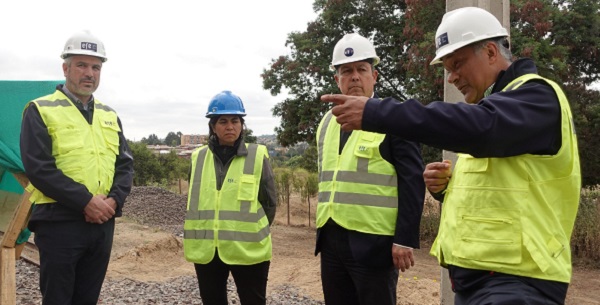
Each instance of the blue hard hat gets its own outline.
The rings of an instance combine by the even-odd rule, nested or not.
[[[208,110],[206,114],[206,118],[210,118],[221,115],[235,115],[244,116],[246,115],[244,107],[242,101],[238,96],[233,94],[231,91],[226,90],[219,93],[212,98],[209,104]]]

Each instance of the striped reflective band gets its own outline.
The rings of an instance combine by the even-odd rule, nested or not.
[[[265,216],[264,210],[260,209],[255,213],[250,213],[250,209],[251,203],[247,201],[243,201],[241,204],[241,212],[233,211],[219,211],[219,220],[232,220],[244,222],[258,222],[261,218]],[[186,219],[206,220],[210,220],[215,218],[215,210],[203,210],[201,211],[187,211]]]
[[[325,120],[321,128],[321,131],[319,135],[318,142],[318,166],[319,164],[318,173],[322,173],[323,154],[324,138],[325,140],[326,131],[331,120],[333,116],[331,112],[328,112],[327,116],[324,118]]]
[[[194,172],[193,183],[191,187],[189,209],[188,213],[192,211],[198,211],[199,202],[200,196],[200,191],[201,187],[200,186],[202,173],[204,164],[204,160],[208,151],[208,147],[201,150],[198,154],[195,171]]]
[[[337,171],[336,181],[345,182],[350,182],[395,187],[397,186],[397,175],[389,175],[374,173],[369,173],[369,160],[365,158],[358,158],[357,171]],[[322,171],[320,175],[320,181],[322,182],[333,181],[335,171]]]
[[[40,107],[67,107],[72,106],[74,105],[67,100],[62,99],[62,100],[51,101],[45,100],[40,100],[36,102]],[[107,112],[115,112],[112,108],[106,105],[101,104],[97,103],[94,103],[94,108],[103,110]]]
[[[57,107],[61,106],[65,107],[74,106],[67,100],[60,100],[52,101],[44,100],[40,100],[36,102],[39,106],[48,107]]]
[[[254,169],[256,158],[257,151],[258,147],[256,144],[249,144],[247,148],[248,150],[248,154],[245,161],[243,173],[247,175],[251,175],[254,173]]]
[[[524,81],[520,80],[503,89],[502,91],[510,91],[514,89],[512,88],[514,88],[520,85],[520,84]]]
[[[391,208],[397,208],[398,204],[397,197],[382,196],[365,194],[355,193],[342,192],[336,191],[333,200],[333,202],[341,204],[349,204],[365,206],[369,206]],[[318,202],[328,202],[331,196],[331,192],[319,192],[318,197]]]
[[[256,233],[245,232],[231,231],[226,231],[218,230],[218,239],[221,240],[239,241],[246,242],[259,242],[269,236],[270,230],[268,226],[266,226]],[[205,239],[209,240],[214,239],[214,230],[184,230],[184,239]]]
[[[101,104],[96,103],[94,104],[96,109],[100,109],[108,112],[115,112],[112,108],[106,105],[103,105]]]

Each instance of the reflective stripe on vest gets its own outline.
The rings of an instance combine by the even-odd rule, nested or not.
[[[195,151],[192,157],[192,179],[189,190],[188,205],[184,227],[184,251],[187,260],[195,263],[206,264],[212,260],[216,249],[219,248],[219,258],[229,264],[239,264],[243,265],[254,264],[271,259],[271,239],[268,221],[265,213],[258,201],[258,192],[262,170],[262,164],[267,152],[265,146],[253,144],[247,144],[248,153],[246,157],[235,156],[230,165],[221,190],[216,191],[216,179],[213,153],[206,147]]]
[[[79,183],[84,184],[90,193],[108,195],[113,182],[116,158],[119,153],[119,136],[120,128],[118,124],[116,112],[109,107],[95,100],[92,124],[88,123],[79,110],[61,91],[57,90],[52,94],[27,103],[26,108],[32,104],[36,106],[52,140],[52,155],[55,159],[56,166],[67,176]],[[30,200],[37,204],[52,203],[56,200],[46,196],[30,184],[26,189],[32,193]]]
[[[334,120],[331,111],[325,115],[317,131],[318,137],[318,148],[319,190],[317,212],[317,227],[322,227],[330,217],[345,228],[366,233],[392,236],[395,232],[395,227],[398,203],[397,192],[397,177],[394,166],[380,156],[379,147],[386,135],[362,131],[354,131],[349,138],[343,149],[339,155],[340,125]]]
[[[569,283],[571,276],[571,263],[570,240],[578,207],[581,182],[577,140],[573,129],[571,112],[566,96],[556,83],[534,74],[528,74],[513,80],[503,91],[514,90],[530,80],[542,80],[549,84],[557,94],[561,110],[561,128],[562,146],[555,155],[535,155],[527,154],[503,158],[477,158],[460,153],[446,192],[439,232],[430,253],[437,257],[442,265],[454,265],[473,269],[494,271],[522,276]]]

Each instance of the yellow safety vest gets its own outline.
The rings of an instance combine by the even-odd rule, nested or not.
[[[431,254],[437,257],[442,266],[452,265],[473,269],[493,271],[522,276],[569,283],[572,274],[570,240],[578,207],[581,183],[578,149],[570,108],[566,96],[557,84],[535,74],[527,74],[514,80],[503,91],[512,90],[533,79],[546,81],[554,89],[560,101],[562,145],[556,155],[536,155],[528,154],[503,158],[477,158],[464,154],[460,154],[446,192],[438,235],[431,249]]]
[[[184,253],[186,260],[199,264],[207,264],[214,258],[215,250],[218,249],[218,255],[223,262],[234,265],[250,265],[270,260],[272,256],[272,245],[268,219],[258,199],[259,188],[264,158],[268,156],[266,146],[254,144],[246,144],[249,154],[245,157],[234,156],[224,179],[221,190],[216,190],[217,182],[213,153],[206,147],[195,150],[192,155],[192,170],[188,198],[186,217],[184,224]]]
[[[78,109],[62,91],[56,90],[53,94],[39,98],[28,103],[26,107],[32,104],[36,106],[52,140],[52,155],[55,159],[57,168],[73,180],[86,186],[89,192],[95,195],[101,194],[108,195],[113,182],[116,158],[119,153],[119,136],[120,128],[117,121],[117,114],[113,109],[95,100],[92,124],[90,125]],[[36,204],[45,204],[57,201],[45,195],[30,183],[26,189],[32,193],[30,201]]]
[[[343,149],[339,155],[340,135],[340,127],[330,110],[322,120],[317,130],[318,140],[318,150],[319,188],[316,225],[320,229],[330,217],[338,224],[347,229],[373,234],[394,236],[398,209],[398,199],[397,176],[394,166],[385,160],[379,152],[379,146],[385,138],[384,134],[361,131],[353,131]]]

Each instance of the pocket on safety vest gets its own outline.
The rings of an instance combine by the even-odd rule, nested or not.
[[[555,237],[551,237],[544,243],[537,245],[533,238],[528,235],[529,234],[524,234],[524,244],[528,251],[530,255],[542,272],[547,272],[551,265],[550,261],[558,258],[565,253],[566,248],[567,250],[568,242],[561,242]]]
[[[81,134],[77,128],[73,125],[56,125],[54,126],[49,126],[48,129],[52,139],[53,146],[53,150],[59,154],[66,154],[74,150],[82,149],[84,146]]]
[[[362,131],[360,135],[360,139],[357,142],[354,148],[354,155],[359,158],[363,158],[370,159],[376,154],[376,150],[378,150],[383,137],[386,135],[382,135],[374,133]]]
[[[522,257],[521,253],[522,245],[522,230],[520,218],[520,211],[516,209],[487,209],[459,208],[456,223],[457,230],[455,244],[453,248],[452,255],[461,258],[471,260],[502,263],[505,264],[517,264],[521,263]]]
[[[101,120],[101,122],[103,137],[108,147],[115,155],[119,155],[119,139],[118,132],[121,131],[117,123],[111,123],[108,121]]]
[[[256,178],[252,175],[242,175],[240,180],[237,197],[238,201],[254,201],[256,198]]]

